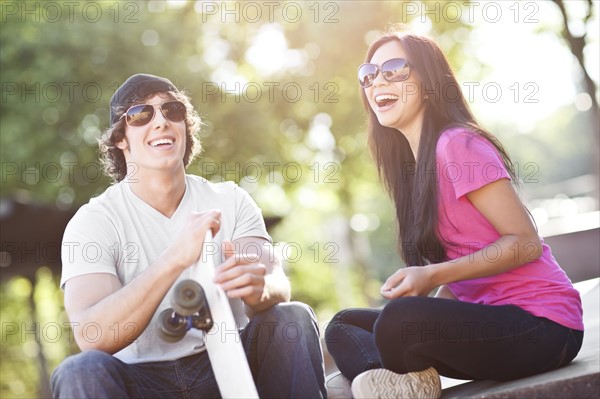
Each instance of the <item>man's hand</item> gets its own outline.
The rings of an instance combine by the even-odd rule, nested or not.
[[[215,270],[214,282],[221,285],[229,298],[240,298],[249,306],[255,306],[265,299],[263,296],[265,292],[265,276],[267,269],[265,265],[259,262],[260,258],[258,254],[236,254],[233,244],[229,241],[225,241],[224,246],[225,262],[218,266]]]
[[[430,271],[427,266],[416,266],[414,267],[408,267],[400,269],[386,280],[380,290],[383,297],[387,299],[394,299],[399,297],[412,296],[427,296],[435,287],[431,280]]]
[[[206,232],[211,230],[214,237],[220,228],[221,211],[217,210],[203,212],[192,212],[187,222],[180,232],[178,237],[174,240],[172,245],[168,248],[163,255],[174,263],[181,269],[183,269],[197,262],[202,253]]]

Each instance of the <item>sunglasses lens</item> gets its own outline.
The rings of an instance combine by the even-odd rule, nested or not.
[[[359,67],[358,74],[359,85],[364,88],[371,86],[378,73],[378,67],[373,64],[364,64]]]
[[[382,66],[382,74],[385,79],[390,82],[398,82],[405,81],[409,77],[410,69],[408,63],[405,59],[401,58],[397,58],[386,61]]]
[[[161,106],[161,110],[165,118],[173,122],[179,122],[184,120],[186,115],[186,109],[183,103],[175,101],[165,103]]]
[[[154,106],[141,104],[143,105],[132,106],[126,113],[126,123],[130,126],[140,127],[149,123],[154,118]],[[160,106],[163,116],[170,121],[175,122],[179,122],[184,120],[186,115],[186,109],[184,104],[179,101],[171,101],[164,103]]]
[[[143,126],[150,122],[154,114],[154,108],[149,105],[139,105],[131,108],[127,111],[126,116],[126,123],[130,126]]]

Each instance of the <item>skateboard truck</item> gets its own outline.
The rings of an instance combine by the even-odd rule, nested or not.
[[[195,328],[204,331],[204,342],[221,396],[225,399],[236,398],[258,399],[258,394],[242,343],[238,331],[238,325],[233,314],[227,295],[219,285],[213,282],[215,263],[213,257],[207,256],[190,267],[190,279],[183,280],[175,286],[171,299],[172,308],[166,309],[160,313],[158,323],[158,335],[167,342],[179,342],[191,328]],[[204,243],[213,242],[212,233],[207,231]],[[215,327],[211,334],[206,333]],[[235,331],[234,337],[230,334]]]
[[[174,293],[172,301],[173,307],[162,311],[159,316],[159,333],[162,339],[169,342],[178,342],[183,338],[188,330],[195,328],[205,332],[210,331],[213,326],[213,319],[206,298],[204,290],[200,284],[193,280],[188,279],[180,282],[174,287]]]

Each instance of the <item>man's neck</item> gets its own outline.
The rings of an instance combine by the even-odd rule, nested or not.
[[[182,171],[175,174],[171,173],[140,173],[134,176],[132,181],[129,182],[131,188],[135,195],[162,214],[169,218],[175,213],[182,199],[186,189],[185,180],[185,173]]]

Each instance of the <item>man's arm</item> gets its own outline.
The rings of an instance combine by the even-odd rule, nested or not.
[[[127,284],[123,286],[116,276],[106,273],[95,273],[74,277],[67,281],[65,287],[65,308],[73,327],[75,339],[81,350],[97,349],[113,354],[129,345],[144,331],[165,295],[183,270],[195,262],[200,257],[206,232],[211,228],[215,234],[219,227],[220,213],[216,211],[192,214],[186,225],[170,247],[162,253],[158,259],[140,274]]]
[[[278,303],[290,301],[291,292],[290,283],[284,272],[279,259],[275,254],[273,247],[270,242],[263,238],[255,237],[242,237],[231,243],[226,243],[225,254],[226,261],[215,270],[215,282],[221,285],[230,298],[241,298],[246,305],[246,311],[249,317]],[[234,253],[237,248],[241,253]]]
[[[82,351],[95,349],[104,351],[111,354],[115,353],[132,343],[145,330],[158,306],[177,277],[180,273],[163,259],[159,259],[146,270],[128,284],[123,287],[116,276],[106,273],[96,273],[79,276],[69,279],[65,286],[65,308],[69,317],[77,344]]]

